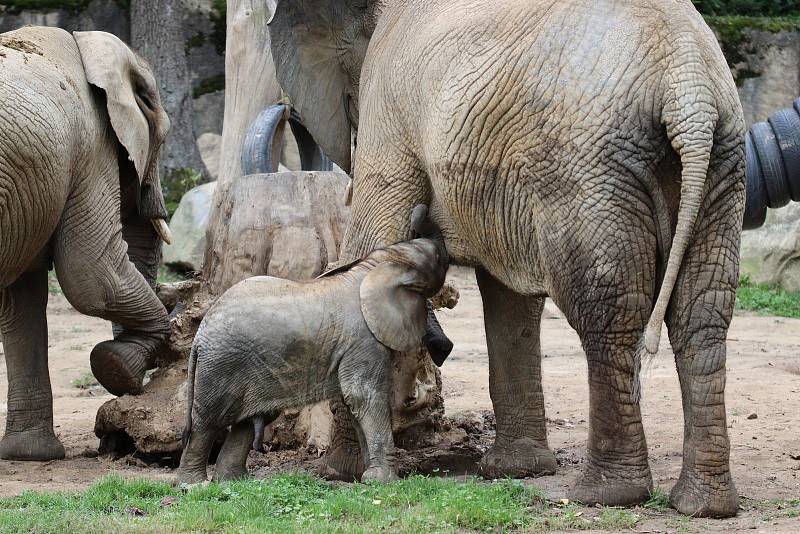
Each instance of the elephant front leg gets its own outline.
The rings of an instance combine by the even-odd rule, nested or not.
[[[373,481],[388,482],[397,479],[395,464],[395,450],[392,432],[390,392],[390,352],[382,347],[377,354],[369,354],[362,358],[351,358],[340,365],[339,374],[343,400],[355,420],[357,428],[358,439],[362,447],[362,456],[365,460],[365,469],[361,477],[361,481]]]
[[[495,413],[497,430],[495,443],[481,460],[480,468],[483,475],[490,478],[512,477],[516,478],[552,474],[556,471],[556,459],[547,442],[541,368],[540,324],[545,298],[520,295],[507,288],[482,269],[477,269],[476,276],[483,301],[490,369],[490,393]]]
[[[101,342],[92,351],[90,359],[93,374],[108,391],[115,395],[140,393],[145,372],[151,366],[156,352],[169,336],[170,328],[166,310],[144,278],[134,267],[127,255],[127,246],[122,237],[122,228],[118,213],[119,204],[112,200],[120,193],[102,180],[87,181],[87,193],[68,200],[62,220],[56,234],[54,251],[56,272],[66,297],[79,312],[112,321],[122,326],[122,333],[112,340]]]
[[[8,379],[8,408],[5,434],[0,444],[0,458],[7,460],[31,460],[42,461],[64,458],[65,452],[64,447],[55,436],[53,428],[52,394],[48,370],[46,306],[47,302],[47,270],[24,273],[10,286],[0,291],[0,327],[2,331]]]

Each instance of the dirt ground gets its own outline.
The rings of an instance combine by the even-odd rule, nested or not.
[[[738,518],[722,521],[689,519],[672,512],[637,510],[643,517],[635,532],[731,532],[800,533],[800,517],[789,517],[778,500],[800,499],[800,335],[800,320],[737,314],[729,334],[727,403],[733,473],[743,504]],[[109,473],[167,479],[172,469],[150,467],[129,458],[117,460],[97,456],[98,441],[93,432],[95,412],[110,396],[102,388],[78,389],[71,383],[89,370],[89,350],[110,335],[109,323],[77,314],[61,295],[51,295],[48,311],[51,379],[54,391],[56,432],[67,449],[67,460],[44,463],[0,462],[0,496],[16,495],[24,490],[73,490],[87,487],[96,479]],[[586,364],[577,336],[554,305],[548,302],[542,333],[544,386],[549,422],[549,438],[560,462],[559,474],[530,481],[544,489],[550,498],[561,499],[581,467],[588,428],[588,397]],[[443,310],[440,317],[445,330],[455,342],[454,352],[442,370],[447,415],[492,410],[488,388],[488,367],[479,293],[470,272],[459,269],[450,276],[462,295],[455,310]],[[678,477],[681,465],[682,417],[678,380],[669,346],[663,341],[661,352],[644,378],[643,414],[655,484],[668,492]],[[1,367],[0,399],[6,399],[5,365]],[[0,425],[5,425],[6,403],[0,403]]]

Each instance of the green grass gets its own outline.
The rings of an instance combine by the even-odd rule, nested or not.
[[[99,386],[99,383],[91,372],[87,371],[79,377],[71,381],[72,386],[79,389],[88,389],[94,386]]]
[[[800,293],[789,292],[780,288],[761,284],[755,284],[746,276],[741,279],[737,295],[736,305],[738,309],[749,311],[755,311],[765,315],[795,318],[800,318]]]
[[[638,523],[639,516],[627,509],[601,509],[589,519],[573,504],[556,508],[545,500],[539,490],[515,481],[482,482],[472,478],[462,482],[446,479],[415,476],[387,485],[375,484],[332,485],[307,475],[285,473],[266,480],[207,485],[184,491],[162,482],[124,479],[112,476],[103,479],[83,493],[45,493],[27,492],[16,498],[0,499],[0,533],[34,532],[44,534],[79,531],[83,534],[114,532],[120,533],[191,532],[236,533],[276,532],[331,533],[391,532],[406,533],[506,532],[512,531],[539,532],[566,529],[630,529]]]
[[[48,290],[49,294],[54,295],[58,295],[63,294],[63,292],[58,281],[56,274],[54,270],[50,270],[48,273]]]
[[[170,284],[183,281],[191,277],[186,275],[176,272],[163,265],[162,264],[159,268],[157,276],[157,282],[161,284]]]
[[[642,505],[642,508],[659,511],[665,511],[671,508],[669,501],[669,494],[660,488],[655,488],[652,492],[649,500]]]

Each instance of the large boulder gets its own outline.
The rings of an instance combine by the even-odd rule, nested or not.
[[[219,172],[219,165],[221,150],[221,135],[214,133],[208,132],[201,135],[197,141],[198,147],[201,157],[212,180],[217,180]]]
[[[800,291],[800,203],[791,203],[783,208],[769,211],[764,226],[756,230],[745,231],[742,236],[741,251],[741,273],[750,277],[753,282],[780,286],[790,291]]]
[[[163,246],[163,260],[165,265],[180,271],[201,271],[206,245],[206,231],[214,194],[216,187],[216,182],[210,182],[191,189],[184,195],[169,224],[173,239],[172,244]]]

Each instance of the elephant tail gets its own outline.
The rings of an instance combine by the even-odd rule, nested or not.
[[[194,400],[194,387],[197,356],[197,343],[193,343],[188,363],[187,376],[187,405],[186,420],[182,435],[182,444],[184,449],[187,445],[191,435],[192,425],[192,415]]]
[[[682,265],[684,256],[692,240],[695,225],[702,205],[717,123],[719,118],[710,79],[705,73],[707,69],[697,46],[683,46],[679,44],[681,61],[680,66],[667,71],[665,81],[668,88],[662,113],[662,119],[673,150],[679,155],[682,166],[680,200],[677,216],[677,223],[672,240],[661,286],[652,311],[635,355],[634,366],[635,377],[633,396],[638,399],[640,395],[639,375],[643,358],[652,359],[658,351],[663,323]]]

